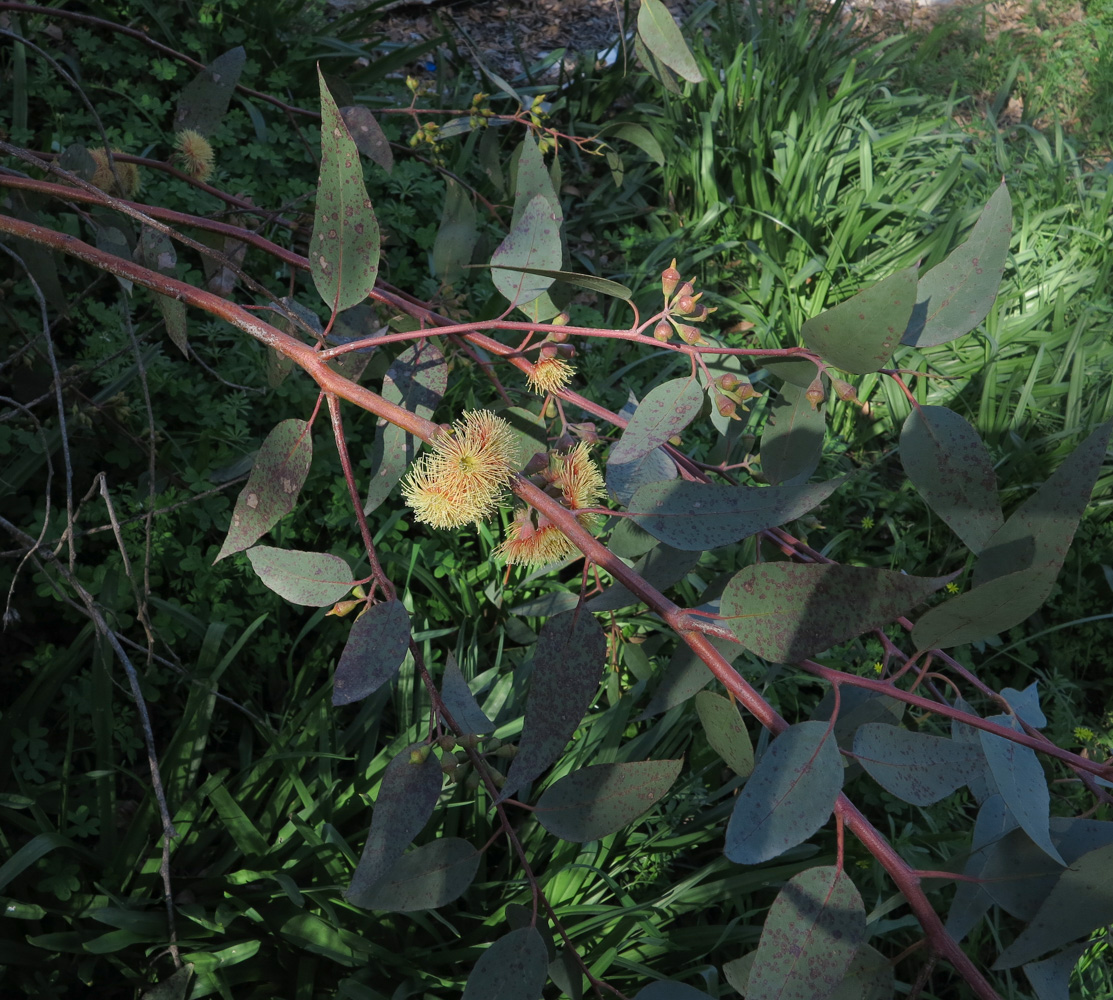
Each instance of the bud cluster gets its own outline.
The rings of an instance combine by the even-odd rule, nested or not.
[[[683,280],[674,260],[661,274],[662,290],[665,302],[664,317],[654,328],[653,335],[658,341],[667,342],[675,332],[687,344],[701,346],[709,344],[699,329],[691,324],[704,322],[713,310],[699,303],[702,293],[697,294],[692,283]],[[674,317],[683,317],[683,323]]]

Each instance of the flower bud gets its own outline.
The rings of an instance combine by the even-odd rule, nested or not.
[[[545,343],[541,348],[539,353],[540,357],[549,359],[557,357],[558,349],[557,344],[549,343]]]
[[[518,746],[514,744],[505,744],[501,746],[494,752],[494,756],[499,758],[512,759],[518,754]]]
[[[429,756],[431,748],[430,746],[421,746],[410,751],[409,762],[413,765],[420,765],[425,763]]]
[[[677,323],[675,324],[677,332],[683,341],[690,345],[708,345],[710,342],[703,338],[701,331],[697,328],[686,324]]]
[[[683,315],[686,315],[694,311],[695,306],[695,300],[693,296],[688,295],[679,296],[674,306],[674,311]]]
[[[735,389],[740,384],[742,380],[732,373],[726,373],[718,377],[716,381],[719,387],[728,391]]]
[[[566,312],[562,312],[549,321],[551,325],[560,326],[567,325],[570,321],[570,315]]]
[[[823,402],[826,397],[820,376],[817,376],[809,386],[805,394],[805,398],[809,401],[813,410],[818,409],[818,405]]]
[[[832,383],[835,392],[839,399],[849,402],[858,402],[854,386],[847,382],[841,379],[833,378]]]
[[[446,734],[437,739],[437,743],[441,749],[447,752],[450,752],[454,750],[456,746],[456,738],[450,734]]]
[[[663,271],[661,277],[663,294],[666,300],[670,298],[681,279],[681,275],[676,268],[676,261],[674,258],[669,267]]]
[[[715,403],[718,413],[722,416],[730,418],[739,419],[736,410],[736,405],[734,401],[721,393],[715,393]]]
[[[662,320],[655,326],[653,335],[655,339],[661,342],[666,342],[671,339],[673,332],[672,326],[665,320]]]
[[[756,391],[751,382],[747,379],[743,379],[736,388],[734,394],[741,403],[748,399],[762,395]]]

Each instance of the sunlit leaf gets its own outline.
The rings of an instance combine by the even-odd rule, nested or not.
[[[368,893],[402,856],[408,846],[426,824],[437,802],[443,783],[443,774],[440,761],[428,745],[417,743],[403,749],[386,767],[375,803],[370,830],[359,862],[345,897],[354,904],[369,908]]]
[[[730,580],[722,596],[721,613],[742,644],[765,659],[785,663],[796,662],[900,617],[947,583],[952,577],[916,577],[889,570],[831,564],[802,564],[781,562],[749,565]]]
[[[562,255],[559,219],[544,196],[538,195],[532,199],[519,219],[491,257],[492,278],[497,289],[514,305],[521,306],[536,299],[552,285],[554,279],[520,271],[503,270],[501,264],[537,269],[559,269]]]
[[[703,403],[704,393],[696,378],[688,377],[668,381],[654,388],[638,405],[617,443],[612,448],[606,464],[617,466],[632,462],[641,458],[679,433],[698,416]]]
[[[580,609],[553,617],[542,628],[535,646],[533,671],[518,754],[513,761],[500,797],[505,798],[522,785],[540,775],[563,751],[597,694],[605,663],[606,636],[590,612]]]
[[[836,742],[826,723],[808,721],[790,727],[772,741],[736,800],[726,832],[725,853],[730,860],[740,864],[756,865],[772,859],[807,839],[827,822],[842,786],[842,764]]]
[[[681,32],[667,7],[659,0],[642,0],[637,20],[638,35],[650,52],[682,77],[693,83],[703,82],[704,78]]]
[[[342,311],[362,301],[373,289],[377,278],[380,249],[379,227],[364,184],[362,164],[355,144],[318,68],[321,106],[321,159],[314,219],[308,254],[314,285],[327,306],[334,311]]]
[[[447,837],[432,841],[402,856],[377,883],[367,889],[358,904],[366,909],[405,912],[437,908],[455,900],[466,891],[474,879],[482,855],[470,843],[458,838]]]
[[[516,227],[534,199],[539,196],[544,198],[553,214],[557,217],[558,226],[564,220],[560,201],[553,184],[551,174],[545,167],[544,158],[536,141],[532,135],[527,133],[519,148],[514,171],[515,197],[511,226]]]
[[[683,481],[652,483],[641,487],[629,502],[630,513],[643,529],[660,540],[678,549],[702,551],[736,542],[766,529],[783,524],[802,516],[823,501],[845,480],[841,478],[820,484],[772,487],[731,486]]]
[[[982,748],[997,787],[1005,803],[1029,837],[1054,860],[1061,864],[1067,864],[1050,840],[1049,821],[1050,795],[1042,765],[1032,749],[984,730],[979,732]],[[999,715],[988,720],[1007,726],[1014,725],[1010,716]]]
[[[807,347],[838,368],[857,374],[867,374],[886,366],[906,327],[916,299],[917,266],[913,265],[860,292],[851,298],[807,321],[801,329],[801,337]]]
[[[920,278],[916,295],[916,304],[902,337],[901,343],[922,348],[942,344],[958,338],[972,330],[985,318],[995,299],[1006,261],[1012,233],[1011,199],[1003,182],[983,210],[967,241],[950,253],[943,261]]]
[[[806,389],[786,381],[780,388],[770,408],[768,418],[762,434],[759,453],[762,475],[771,484],[806,482],[819,464],[825,432],[826,406],[822,403],[816,409],[806,397]]]
[[[882,724],[861,725],[856,734],[853,749],[855,758],[881,786],[904,801],[917,805],[930,805],[942,799],[964,785],[970,771],[979,771],[985,763],[971,754],[969,744]]]
[[[326,553],[288,550],[267,546],[256,546],[245,551],[254,570],[264,584],[291,603],[319,607],[332,604],[344,597],[354,585],[348,564],[342,558]]]
[[[746,778],[752,773],[754,766],[754,753],[751,739],[738,709],[730,700],[712,692],[702,691],[695,695],[695,706],[710,746],[736,774]]]
[[[678,776],[683,762],[678,760],[599,764],[571,772],[547,788],[537,802],[534,816],[547,831],[564,840],[582,842],[598,839],[625,827],[663,797]]]
[[[497,940],[482,954],[468,978],[461,1000],[538,1000],[547,979],[548,956],[547,950],[539,932],[534,927],[524,927],[510,932]]]
[[[237,498],[227,536],[214,563],[253,544],[295,507],[309,470],[312,458],[312,443],[308,425],[303,419],[289,418],[276,425],[268,435],[259,450],[246,485]]]
[[[607,125],[596,134],[600,137],[612,137],[621,139],[631,143],[641,149],[651,159],[660,166],[665,166],[665,158],[663,150],[659,142],[650,130],[641,125],[625,122],[620,122]]]
[[[173,121],[174,131],[192,130],[206,136],[212,135],[219,127],[233,95],[246,61],[246,53],[243,46],[237,46],[221,55],[198,73],[195,77],[182,91],[179,97]]]
[[[633,293],[628,287],[617,282],[595,276],[566,271],[535,267],[515,266],[500,260],[499,265],[503,270],[538,276],[589,290],[601,294],[624,300],[631,300]]]
[[[944,407],[922,406],[913,408],[903,426],[900,439],[901,462],[907,475],[932,510],[939,515],[974,553],[980,552],[1004,522],[998,499],[996,477],[991,456],[975,430],[962,416]]]
[[[334,706],[350,704],[365,698],[394,677],[405,658],[411,634],[409,616],[403,604],[398,599],[375,604],[358,617],[353,624],[334,674],[334,687],[332,702]]]
[[[811,868],[796,875],[781,889],[768,912],[748,979],[746,1000],[826,1000],[844,979],[854,957],[865,938],[865,911],[859,892],[840,866]]]

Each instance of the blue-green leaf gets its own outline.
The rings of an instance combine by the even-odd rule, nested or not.
[[[915,805],[929,805],[939,801],[967,783],[971,774],[980,772],[986,763],[971,752],[969,744],[928,734],[918,733],[884,724],[871,723],[860,727],[854,737],[854,757],[881,786],[903,800]]]
[[[405,658],[411,633],[408,612],[399,600],[391,600],[372,606],[357,618],[352,627],[334,674],[334,690],[332,700],[334,706],[350,704],[369,696],[382,685],[393,678]]]
[[[344,597],[354,585],[348,564],[341,558],[327,553],[290,550],[260,545],[247,550],[246,554],[254,570],[264,584],[291,603],[319,607],[334,603]]]
[[[469,977],[461,1000],[538,1000],[547,978],[548,953],[540,933],[534,927],[524,927],[512,931],[500,938],[483,953]]]

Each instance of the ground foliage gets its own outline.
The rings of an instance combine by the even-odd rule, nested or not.
[[[1057,996],[1108,993],[1101,928],[1110,921],[1108,660],[1110,440],[1109,175],[1079,159],[1064,132],[965,126],[949,101],[895,88],[912,52],[900,38],[870,45],[839,13],[761,11],[740,3],[699,10],[682,32],[660,3],[631,4],[628,72],[584,66],[555,93],[493,72],[429,85],[405,74],[425,52],[376,48],[374,8],[329,24],[313,5],[279,3],[262,26],[248,4],[91,4],[76,12],[4,2],[3,245],[13,276],[4,283],[2,518],[8,666],[4,682],[0,982],[12,995],[383,997],[724,997]]]

